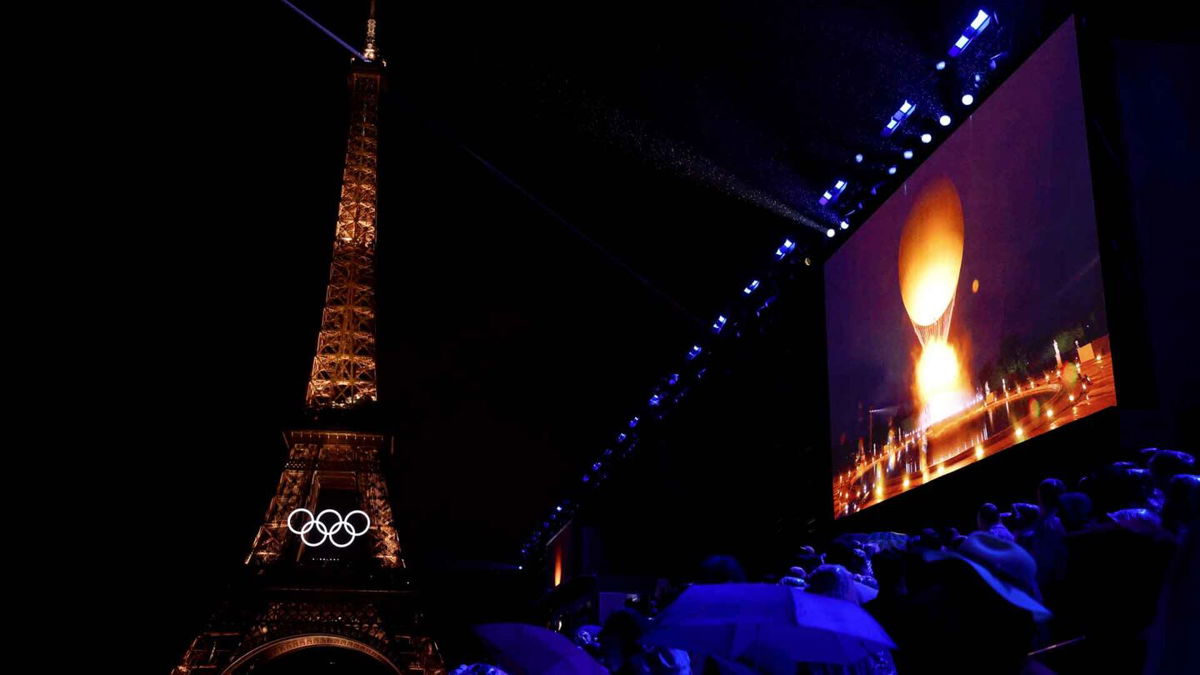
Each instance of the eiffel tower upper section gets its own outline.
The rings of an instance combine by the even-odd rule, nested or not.
[[[306,408],[314,413],[360,407],[377,400],[375,308],[375,281],[374,277],[377,207],[378,118],[384,66],[375,46],[375,21],[373,17],[368,23],[367,41],[363,54],[367,60],[356,60],[350,75],[350,120],[330,273],[320,331],[306,394]]]

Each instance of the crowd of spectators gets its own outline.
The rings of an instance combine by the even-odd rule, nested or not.
[[[954,527],[926,528],[912,533],[886,532],[841,535],[818,546],[800,546],[781,574],[750,578],[736,559],[725,555],[708,558],[685,582],[661,585],[655,595],[609,616],[602,626],[564,627],[564,632],[615,675],[750,674],[892,675],[896,673],[1200,673],[1200,593],[1196,579],[1200,568],[1200,477],[1191,454],[1150,447],[1133,460],[1112,463],[1069,483],[1055,476],[1042,479],[1030,501],[1008,504],[981,503],[974,514],[975,530],[962,533]],[[897,647],[851,664],[789,664],[782,667],[747,661],[733,662],[646,643],[642,638],[654,627],[655,617],[689,585],[748,582],[776,583],[859,605],[884,628]]]
[[[1179,597],[1193,591],[1200,509],[1200,480],[1191,454],[1154,448],[1143,450],[1135,460],[1109,464],[1069,484],[1056,476],[1042,480],[1030,502],[980,505],[975,514],[976,530],[963,533],[953,527],[927,528],[911,534],[888,532],[840,535],[821,547],[801,546],[778,582],[861,605],[887,630],[897,646],[888,662],[871,664],[871,672],[925,673],[930,672],[1014,673],[1083,672],[1110,673],[1199,672],[1193,644],[1164,638],[1196,629],[1198,597]],[[682,659],[662,656],[664,649],[641,651],[636,640],[636,622],[624,613],[605,625],[604,633],[620,630],[622,644],[641,656],[634,660],[601,658],[616,673],[661,673],[704,672],[704,666],[666,667]],[[747,581],[747,576],[735,559],[722,555],[707,560],[693,580],[710,583]],[[668,598],[656,598],[655,606],[670,604]]]

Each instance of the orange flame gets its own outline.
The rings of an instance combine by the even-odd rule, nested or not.
[[[915,357],[915,392],[918,404],[925,412],[925,423],[932,423],[945,418],[961,409],[970,396],[970,388],[963,365],[963,357],[952,343],[940,340],[933,340],[926,344]]]

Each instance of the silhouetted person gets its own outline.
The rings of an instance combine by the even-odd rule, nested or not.
[[[735,557],[719,555],[709,557],[701,564],[697,581],[704,584],[725,583],[743,583],[747,581],[746,574]]]
[[[1147,464],[1156,486],[1165,492],[1174,476],[1180,474],[1188,474],[1193,473],[1195,466],[1195,460],[1191,454],[1178,451],[1162,449],[1153,449]]]
[[[1015,542],[1015,538],[1011,531],[1002,523],[1000,513],[997,507],[991,503],[985,503],[979,507],[977,514],[977,526],[979,532],[983,532],[1007,541]]]
[[[1080,492],[1069,492],[1060,496],[1060,519],[1066,532],[1078,531],[1086,527],[1090,522],[1092,513],[1092,501],[1086,493]]]
[[[1066,487],[1064,481],[1051,477],[1043,480],[1039,485],[1037,491],[1038,506],[1043,516],[1056,514],[1059,507],[1059,497],[1066,492]]]
[[[690,660],[686,652],[665,648],[649,648],[641,643],[648,626],[646,619],[634,610],[622,609],[609,616],[599,636],[599,646],[600,662],[614,675],[654,675],[691,674]]]
[[[1163,526],[1181,538],[1186,535],[1186,530],[1196,528],[1197,521],[1200,520],[1200,475],[1188,474],[1178,474],[1173,476],[1167,489],[1166,498],[1163,510]]]
[[[1064,637],[1087,636],[1082,651],[1089,672],[1120,673],[1140,673],[1145,651],[1144,631],[1153,618],[1164,575],[1175,548],[1174,538],[1157,524],[1157,518],[1125,518],[1116,522],[1105,516],[1105,522],[1096,522],[1066,535],[1067,559],[1066,570],[1055,605],[1060,615],[1059,631]]]
[[[1067,554],[1065,540],[1066,530],[1059,515],[1061,508],[1061,499],[1065,492],[1065,483],[1055,478],[1046,478],[1038,486],[1038,514],[1029,528],[1026,538],[1021,542],[1033,556],[1038,565],[1038,584],[1047,595],[1049,603],[1054,606],[1053,597],[1057,590],[1056,586],[1065,575]]]

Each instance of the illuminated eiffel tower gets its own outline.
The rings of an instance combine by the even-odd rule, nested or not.
[[[436,644],[420,632],[421,617],[401,554],[381,462],[393,449],[388,435],[362,429],[377,401],[375,347],[374,257],[376,233],[378,113],[385,66],[375,46],[375,10],[373,1],[362,58],[356,58],[350,73],[350,122],[328,290],[306,397],[306,410],[315,425],[283,433],[289,451],[276,491],[246,559],[244,571],[203,631],[194,639],[174,673],[249,673],[281,666],[301,655],[293,652],[321,647],[349,650],[376,662],[382,672],[444,674]]]

